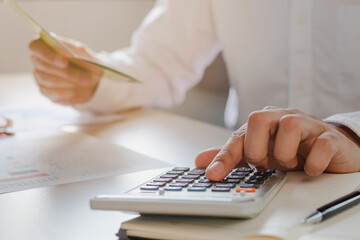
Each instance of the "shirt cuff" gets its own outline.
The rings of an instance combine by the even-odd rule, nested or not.
[[[335,114],[323,120],[326,122],[331,123],[335,123],[343,125],[347,127],[351,130],[359,137],[360,137],[360,112],[349,112],[351,113],[347,113]]]
[[[145,95],[144,93],[145,89],[142,83],[136,82],[127,77],[123,76],[117,76],[114,78],[109,75],[104,75],[101,79],[94,94],[90,100],[86,103],[73,105],[74,108],[80,111],[89,111],[97,113],[103,113],[116,112],[124,110],[131,108],[142,106],[144,103],[144,99]],[[105,65],[107,65],[125,73],[129,72],[130,69],[120,64],[119,63],[117,67],[106,52],[102,52],[100,53],[94,54],[94,58],[98,61]],[[130,76],[136,75],[131,72],[130,71]]]

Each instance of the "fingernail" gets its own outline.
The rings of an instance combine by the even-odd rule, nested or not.
[[[55,65],[61,68],[62,68],[66,67],[67,63],[67,62],[64,58],[60,57],[56,57],[54,60]]]
[[[219,161],[216,162],[210,166],[209,170],[214,174],[217,175],[223,173],[224,170],[224,166],[223,162]]]

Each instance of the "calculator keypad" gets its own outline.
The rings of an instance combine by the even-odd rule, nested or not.
[[[264,172],[256,171],[250,168],[234,168],[230,174],[222,180],[217,182],[208,180],[205,176],[205,169],[197,168],[192,169],[185,167],[176,167],[171,170],[154,179],[139,188],[142,191],[160,191],[179,192],[183,191],[194,192],[204,192],[208,191],[215,192],[228,192],[232,191],[239,193],[245,193],[254,192],[272,176],[277,171],[274,169],[270,169]]]

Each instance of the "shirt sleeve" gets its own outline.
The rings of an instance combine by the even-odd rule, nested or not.
[[[212,17],[211,2],[206,0],[158,0],[153,8],[133,35],[130,47],[110,53],[105,52],[97,53],[96,58],[101,62],[127,74],[141,81],[141,83],[136,83],[103,77],[93,97],[89,102],[74,106],[80,110],[88,110],[98,112],[112,112],[140,106],[166,108],[181,103],[185,97],[186,91],[198,83],[201,79],[205,69],[214,59],[221,50],[221,45],[216,33]]]
[[[343,125],[347,127],[353,131],[356,135],[360,137],[360,111],[355,112],[343,113],[333,115],[323,120],[330,123],[335,123]]]

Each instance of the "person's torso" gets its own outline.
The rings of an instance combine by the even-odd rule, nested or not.
[[[360,109],[360,29],[360,0],[274,0],[270,1],[252,0],[212,0],[212,8],[216,30],[223,47],[223,54],[231,84],[235,90],[229,100],[228,112],[238,111],[238,116],[233,116],[233,120],[228,119],[228,125],[240,124],[245,123],[250,112],[261,109],[267,105],[272,105],[282,107],[295,107],[321,118],[337,113],[354,111]]]

